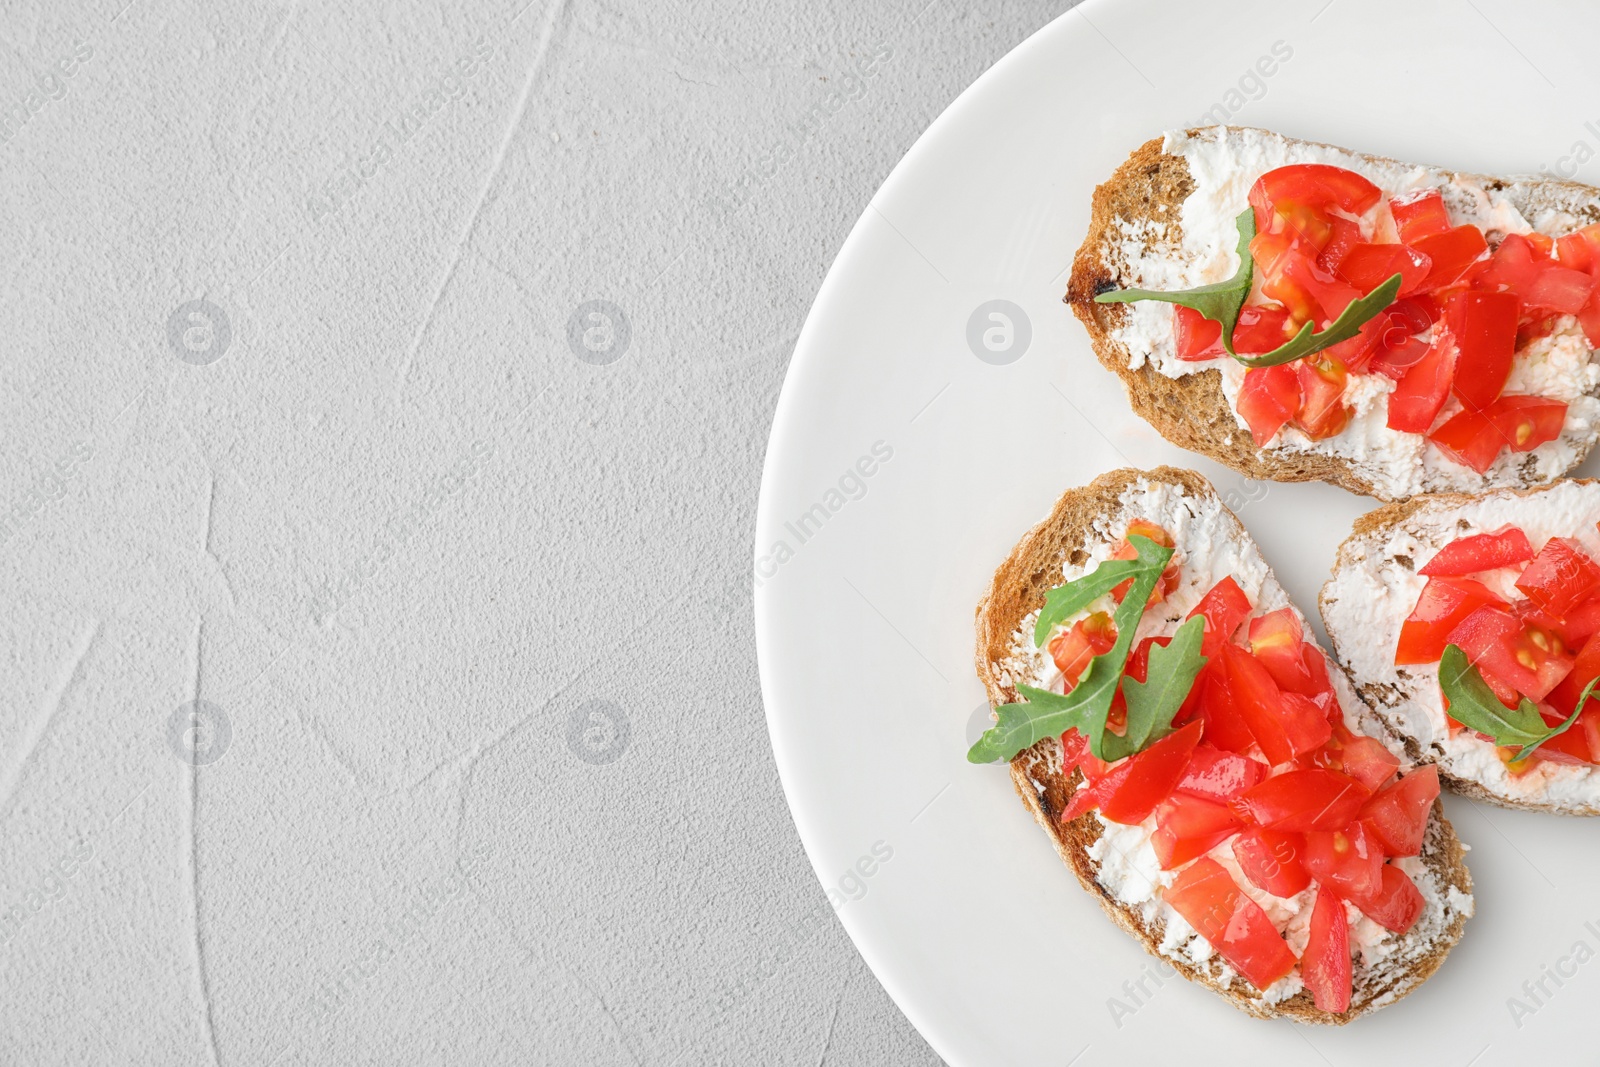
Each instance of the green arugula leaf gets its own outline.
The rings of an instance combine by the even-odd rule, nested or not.
[[[1403,279],[1398,272],[1367,295],[1351,302],[1327,329],[1317,332],[1308,321],[1296,336],[1275,350],[1258,356],[1241,356],[1233,348],[1233,335],[1240,312],[1251,291],[1253,276],[1253,259],[1248,246],[1257,233],[1253,209],[1248,208],[1237,217],[1239,267],[1232,279],[1192,289],[1169,292],[1140,289],[1113,290],[1093,297],[1096,303],[1125,303],[1149,300],[1166,302],[1189,307],[1221,325],[1221,339],[1228,354],[1246,366],[1255,368],[1276,366],[1309,356],[1357,335],[1365,324],[1395,302]]]
[[[1045,737],[1058,736],[1074,726],[1089,738],[1092,753],[1102,759],[1118,758],[1106,755],[1106,719],[1149,596],[1174,551],[1135,533],[1127,538],[1138,554],[1135,561],[1104,561],[1094,573],[1120,562],[1139,564],[1131,574],[1133,583],[1113,617],[1117,635],[1111,650],[1092,658],[1072,690],[1064,695],[1019,684],[1016,691],[1029,700],[997,707],[998,722],[969,749],[968,760],[976,764],[1008,759]],[[1129,575],[1124,574],[1105,588],[1109,589]]]
[[[1078,687],[1064,695],[1026,685],[1017,685],[1017,693],[1028,700],[996,707],[997,723],[982,735],[969,751],[967,759],[974,764],[1008,760],[1046,736],[1057,736],[1074,727],[1087,734],[1089,727],[1089,694]]]
[[[1048,591],[1036,624],[1033,637],[1035,647],[1041,647],[1058,624],[1127,580],[1136,578],[1153,566],[1157,575],[1164,568],[1172,553],[1171,549],[1160,549],[1166,554],[1159,563],[1141,557],[1131,560],[1109,560],[1101,562],[1092,572]],[[1133,535],[1142,540],[1142,535]]]
[[[1127,726],[1122,738],[1112,733],[1106,737],[1106,749],[1119,753],[1114,758],[1134,754],[1170,732],[1172,719],[1190,693],[1198,674],[1208,660],[1200,652],[1204,630],[1204,619],[1196,615],[1182,624],[1165,647],[1158,644],[1151,647],[1146,682],[1141,682],[1125,675],[1120,687],[1127,706]]]
[[[1547,727],[1535,704],[1523,697],[1516,709],[1509,709],[1504,706],[1459,646],[1452,644],[1447,646],[1441,658],[1439,676],[1441,689],[1449,704],[1448,715],[1468,728],[1490,737],[1497,746],[1519,746],[1515,761],[1526,759],[1540,745],[1571,728],[1600,679],[1593,680],[1585,688],[1572,715],[1559,726]]]
[[[1127,303],[1146,300],[1163,301],[1188,307],[1222,325],[1221,338],[1227,353],[1239,359],[1232,346],[1232,338],[1240,311],[1251,290],[1253,274],[1253,260],[1248,246],[1257,233],[1253,208],[1247,208],[1235,219],[1239,237],[1237,251],[1241,265],[1230,280],[1181,291],[1165,292],[1141,289],[1114,290],[1094,296],[1095,303]]]
[[[1357,335],[1366,323],[1395,302],[1403,277],[1397,272],[1367,295],[1351,302],[1340,315],[1326,330],[1314,332],[1312,323],[1307,322],[1293,339],[1273,351],[1256,357],[1234,355],[1239,362],[1251,368],[1271,367],[1306,357]]]

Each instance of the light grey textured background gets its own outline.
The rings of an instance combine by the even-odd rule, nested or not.
[[[699,0],[483,0],[466,4],[11,0],[0,9],[1,335],[0,395],[0,1064],[704,1063],[865,1064],[937,1062],[854,953],[804,857],[775,774],[758,691],[749,591],[754,508],[768,426],[794,340],[825,269],[872,193],[925,126],[980,72],[1070,4],[1066,0],[716,3]]]

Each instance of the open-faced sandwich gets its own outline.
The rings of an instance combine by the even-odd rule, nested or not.
[[[1360,519],[1343,546],[1319,600],[1327,632],[1365,699],[1404,742],[1409,759],[1435,765],[1455,791],[1503,805],[1569,814],[1600,815],[1600,701],[1592,701],[1600,665],[1600,483],[1576,479],[1536,490],[1424,496],[1385,506]]]
[[[1172,133],[1144,144],[1094,193],[1091,226],[1075,260],[1066,300],[1088,329],[1097,357],[1123,379],[1134,409],[1169,439],[1256,478],[1295,481],[1320,479],[1389,501],[1424,492],[1536,486],[1567,474],[1588,454],[1600,432],[1600,361],[1600,190],[1573,182],[1534,178],[1501,179],[1412,165],[1253,129],[1218,126]]]
[[[1165,467],[1148,472],[1117,470],[1062,496],[1048,517],[1025,535],[999,569],[977,612],[977,670],[997,711],[997,722],[968,753],[973,762],[1008,760],[1016,789],[1084,888],[1149,951],[1252,1015],[1341,1024],[1404,997],[1434,972],[1459,938],[1474,905],[1463,850],[1441,808],[1436,769],[1413,765],[1320,649],[1240,522],[1199,474]]]

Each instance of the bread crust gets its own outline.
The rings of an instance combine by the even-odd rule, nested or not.
[[[1366,981],[1359,957],[1355,962],[1353,998],[1349,1009],[1341,1014],[1318,1010],[1305,989],[1276,1004],[1265,1003],[1246,982],[1244,989],[1226,987],[1193,963],[1159,952],[1163,929],[1147,927],[1138,913],[1115,899],[1098,881],[1088,850],[1101,835],[1101,825],[1092,811],[1064,824],[1060,817],[1082,777],[1078,772],[1062,775],[1058,741],[1050,737],[1019,754],[1009,764],[1014,788],[1079,882],[1099,903],[1109,917],[1158,958],[1191,980],[1209,988],[1240,1010],[1259,1018],[1287,1017],[1306,1023],[1342,1025],[1409,994],[1437,969],[1462,934],[1466,916],[1459,913],[1399,979],[1382,984]],[[1094,519],[1117,511],[1122,490],[1140,478],[1179,486],[1186,494],[1216,496],[1211,484],[1195,472],[1162,466],[1148,472],[1125,468],[1104,474],[1085,487],[1066,491],[1045,519],[1026,533],[996,571],[989,589],[976,608],[976,669],[992,704],[1013,702],[1017,693],[1000,678],[999,666],[1008,656],[1012,637],[1027,616],[1043,605],[1046,591],[1061,583],[1062,563],[1092,544]],[[1464,861],[1464,851],[1440,804],[1435,802],[1421,857],[1441,883],[1469,895],[1472,883]],[[1249,538],[1238,517],[1227,511],[1238,538]],[[1414,928],[1401,942],[1420,932]]]
[[[1130,351],[1112,336],[1130,314],[1127,304],[1095,304],[1094,296],[1132,283],[1117,272],[1111,250],[1122,240],[1121,231],[1131,221],[1175,245],[1182,241],[1181,206],[1195,188],[1186,159],[1163,152],[1163,137],[1144,142],[1093,194],[1090,228],[1076,254],[1064,300],[1087,330],[1097,359],[1122,380],[1134,411],[1173,444],[1209,457],[1251,478],[1288,482],[1325,481],[1356,493],[1384,500],[1394,499],[1362,473],[1359,465],[1344,457],[1286,450],[1275,446],[1259,449],[1227,403],[1220,371],[1210,368],[1175,379],[1163,375],[1147,360],[1133,370]],[[1600,221],[1600,191],[1577,182],[1533,178],[1545,199],[1579,215],[1587,222]],[[1443,176],[1473,181],[1491,189],[1506,188],[1504,179],[1431,168]],[[1542,483],[1530,455],[1518,469],[1515,485],[1527,487]],[[1592,436],[1579,447],[1568,471],[1580,465],[1596,442]],[[1362,155],[1369,161],[1390,162],[1379,157]],[[1298,142],[1336,148],[1319,142]]]
[[[1482,493],[1446,493],[1424,494],[1380,507],[1356,519],[1350,535],[1339,545],[1331,578],[1318,593],[1318,605],[1325,629],[1338,655],[1342,644],[1355,638],[1342,632],[1330,620],[1331,588],[1340,571],[1356,564],[1364,543],[1384,538],[1411,517],[1424,513],[1446,514],[1489,497],[1507,495],[1525,499],[1567,484],[1598,485],[1600,479],[1570,479],[1525,489],[1500,489]],[[1500,794],[1478,782],[1454,775],[1433,751],[1424,748],[1403,732],[1393,712],[1404,705],[1389,702],[1397,693],[1409,701],[1397,672],[1387,678],[1352,678],[1358,692],[1391,731],[1405,740],[1408,754],[1419,763],[1435,763],[1445,786],[1457,794],[1504,808],[1572,816],[1600,816],[1600,807],[1525,800]]]

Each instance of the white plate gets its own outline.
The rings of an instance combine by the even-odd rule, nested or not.
[[[1339,1031],[1249,1020],[1200,987],[1148,978],[1156,966],[1079,888],[1018,801],[1002,768],[964,762],[983,692],[972,671],[972,610],[994,567],[1063,490],[1115,466],[1195,466],[1231,498],[1298,603],[1310,609],[1339,539],[1371,502],[1323,485],[1257,485],[1167,444],[1130,412],[1118,382],[1095,362],[1083,331],[1060,302],[1071,257],[1085,231],[1090,192],[1142,140],[1243,100],[1232,121],[1405,159],[1494,174],[1564,169],[1600,150],[1600,94],[1591,54],[1600,18],[1575,4],[1529,7],[1335,2],[1205,5],[1092,0],[1035,35],[977,82],[923,136],[864,212],[824,283],[791,363],[768,450],[757,527],[757,625],[763,690],[776,758],[801,837],[845,925],[886,989],[950,1064],[1214,1062],[1305,1062],[1313,1049],[1330,1064],[1507,1062],[1594,1046],[1591,1005],[1600,989],[1599,825],[1446,802],[1468,844],[1480,912],[1439,974],[1405,1002]],[[1027,320],[1032,337],[1021,357],[1002,365],[979,360],[968,343],[969,318],[992,299],[1016,304],[1014,356]],[[1250,73],[1278,45],[1292,54],[1255,82]]]

